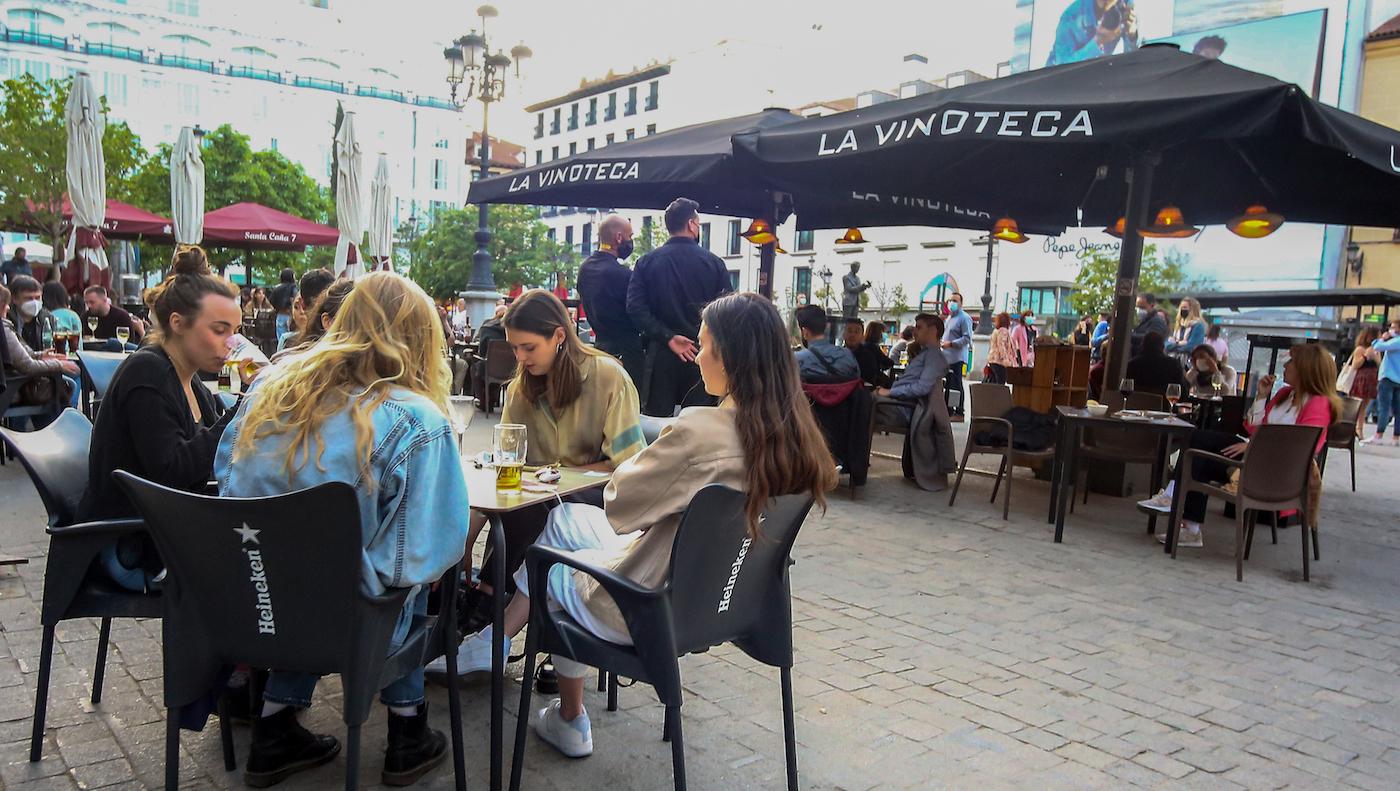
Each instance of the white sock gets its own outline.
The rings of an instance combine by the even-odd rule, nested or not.
[[[1202,527],[1201,523],[1188,520],[1183,520],[1183,526],[1190,531],[1199,533]]]
[[[280,703],[269,701],[264,701],[260,717],[266,718],[272,716],[289,707],[289,704]]]
[[[415,717],[418,713],[418,706],[389,706],[389,711],[396,716],[403,717]]]

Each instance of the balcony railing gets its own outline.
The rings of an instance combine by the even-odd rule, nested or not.
[[[341,93],[345,93],[344,82],[309,77],[295,76],[293,84],[298,87],[304,87]]]
[[[68,49],[68,39],[63,36],[11,29],[6,28],[4,36],[4,40],[8,42],[25,44],[58,49]]]
[[[230,76],[267,81],[278,83],[283,83],[282,73],[269,70],[243,66],[231,66],[229,70]]]
[[[402,102],[405,98],[405,94],[400,91],[390,90],[369,86],[357,86],[355,93],[357,96],[361,96],[384,99]]]
[[[214,73],[214,62],[181,55],[162,55],[157,56],[159,65],[164,66],[202,71],[210,73]]]
[[[90,55],[98,55],[140,62],[144,59],[142,50],[135,48],[97,42],[87,42],[84,46],[85,52]]]

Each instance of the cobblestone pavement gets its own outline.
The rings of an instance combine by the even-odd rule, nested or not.
[[[1357,493],[1350,493],[1343,457],[1328,472],[1323,506],[1322,559],[1303,583],[1297,528],[1283,530],[1275,547],[1262,530],[1242,584],[1233,581],[1233,523],[1213,514],[1203,550],[1184,550],[1176,562],[1163,554],[1129,501],[1095,495],[1069,519],[1065,544],[1055,545],[1045,520],[1047,487],[1021,469],[1010,521],[988,503],[990,478],[969,477],[956,508],[903,482],[896,462],[876,460],[871,483],[855,502],[839,492],[825,516],[813,515],[798,541],[794,571],[797,725],[802,783],[808,789],[935,788],[1396,788],[1400,770],[1400,622],[1395,605],[1400,587],[1399,450],[1362,448]],[[97,632],[94,621],[69,621],[59,628],[44,761],[26,761],[40,633],[38,621],[45,545],[41,506],[18,464],[0,468],[0,550],[33,558],[33,563],[0,575],[0,786],[17,790],[160,787],[164,773],[159,622],[116,621],[103,703],[87,703]],[[689,779],[693,788],[779,788],[783,782],[780,699],[776,673],[729,648],[683,659]],[[622,689],[620,712],[607,713],[600,695],[589,692],[597,755],[582,761],[564,760],[532,736],[527,744],[525,788],[668,789],[670,752],[660,739],[662,709],[644,686]],[[182,739],[184,788],[241,787],[240,775],[223,772],[216,728]],[[488,685],[476,678],[465,686],[469,783],[479,790],[486,781]],[[337,680],[327,678],[307,719],[314,728],[341,734]],[[376,710],[367,726],[362,777],[377,781],[385,718]],[[343,781],[344,758],[284,785],[289,789],[338,787]],[[437,726],[447,729],[445,690],[429,687]],[[427,788],[452,787],[446,767],[422,781]],[[240,762],[246,758],[248,730],[236,731]],[[506,685],[512,709],[519,685]]]

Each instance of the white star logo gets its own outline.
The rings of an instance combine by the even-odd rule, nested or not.
[[[260,543],[257,537],[261,530],[250,528],[245,522],[241,527],[233,528],[233,531],[239,534],[243,543],[253,542],[255,545]]]

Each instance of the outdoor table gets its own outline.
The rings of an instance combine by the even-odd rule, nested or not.
[[[1058,435],[1052,470],[1052,485],[1048,521],[1055,523],[1054,543],[1062,543],[1066,513],[1070,497],[1070,489],[1077,476],[1078,451],[1085,428],[1104,427],[1139,432],[1156,440],[1159,447],[1159,459],[1153,470],[1153,486],[1164,486],[1173,442],[1180,442],[1183,448],[1196,427],[1192,424],[1177,417],[1153,419],[1127,419],[1119,416],[1123,412],[1097,417],[1080,407],[1057,406],[1058,420]],[[1175,498],[1168,517],[1170,526],[1179,518]],[[1165,552],[1170,553],[1175,531],[1169,530]],[[1154,511],[1149,520],[1149,531],[1154,531],[1157,515]],[[1182,472],[1179,464],[1175,475],[1179,487]]]
[[[491,695],[490,778],[492,791],[500,791],[502,778],[504,711],[504,662],[501,650],[508,641],[504,634],[504,590],[507,573],[505,566],[505,539],[501,515],[606,485],[611,477],[611,473],[587,472],[565,468],[560,468],[561,478],[550,492],[499,492],[496,488],[496,470],[489,466],[478,467],[468,459],[463,465],[471,508],[487,515],[489,527],[488,540],[493,548],[492,557],[496,583],[492,592],[492,620],[493,628]],[[522,481],[534,478],[531,472],[522,472]],[[521,683],[533,683],[529,678]]]

